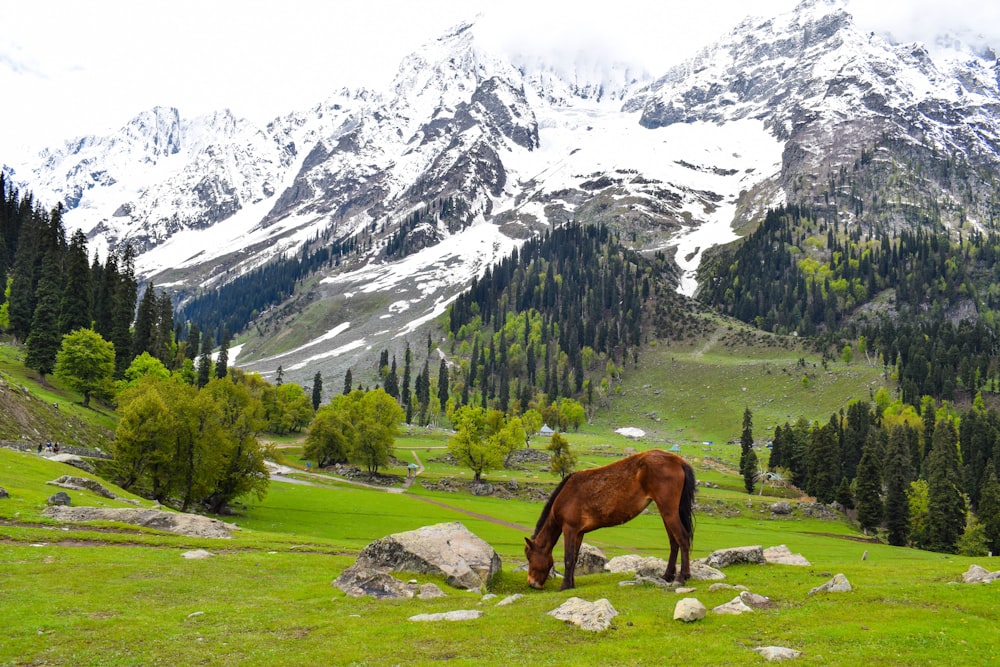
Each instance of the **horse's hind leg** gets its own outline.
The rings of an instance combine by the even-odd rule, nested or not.
[[[689,556],[691,540],[688,532],[680,521],[679,515],[675,512],[661,512],[661,516],[670,541],[671,548],[665,577],[666,581],[675,581],[681,585],[690,577],[690,567]],[[680,572],[676,574],[676,563],[679,550],[681,559]]]
[[[673,582],[675,577],[676,569],[676,563],[679,547],[678,543],[674,536],[668,532],[670,547],[670,553],[667,567],[665,571],[664,578],[667,582]]]

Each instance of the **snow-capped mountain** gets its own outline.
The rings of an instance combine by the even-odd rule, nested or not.
[[[290,304],[261,313],[246,338],[236,364],[270,374],[280,365],[291,378],[308,379],[317,369],[330,378],[373,356],[372,349],[402,346],[402,341],[437,316],[468,282],[528,236],[570,220],[608,223],[639,250],[670,250],[679,268],[679,290],[691,296],[697,289],[696,272],[705,250],[730,240],[769,205],[816,199],[819,186],[872,153],[887,165],[962,160],[979,172],[959,195],[954,181],[920,173],[906,192],[946,202],[944,217],[986,225],[992,169],[1000,163],[1000,70],[995,53],[982,45],[971,49],[952,36],[933,47],[898,43],[857,29],[841,0],[806,0],[793,11],[770,19],[748,19],[717,42],[655,80],[639,66],[601,62],[583,55],[556,62],[486,49],[472,24],[460,25],[404,59],[390,88],[379,91],[341,91],[314,108],[289,113],[261,129],[225,111],[186,121],[172,108],[143,112],[113,136],[76,139],[14,172],[43,201],[65,201],[67,225],[88,230],[95,248],[131,241],[141,250],[136,267],[144,277],[177,290],[178,300],[221,285],[273,259],[331,244],[350,245],[352,252],[302,285]],[[849,222],[861,213],[839,211]]]

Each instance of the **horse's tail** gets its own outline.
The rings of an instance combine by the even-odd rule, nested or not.
[[[693,513],[696,489],[696,483],[695,474],[690,464],[686,460],[683,464],[685,477],[684,486],[680,501],[679,510],[679,517],[682,524],[687,531],[692,544],[693,542],[694,530]]]

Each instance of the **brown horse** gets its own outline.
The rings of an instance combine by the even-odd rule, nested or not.
[[[659,450],[649,450],[595,469],[575,472],[565,478],[553,492],[543,510],[532,538],[526,538],[525,554],[528,560],[528,582],[531,587],[541,590],[553,565],[552,553],[561,533],[564,537],[565,569],[561,590],[575,588],[575,566],[584,534],[599,528],[623,524],[637,516],[652,502],[656,502],[669,538],[670,554],[664,577],[668,582],[675,579],[678,549],[681,554],[681,569],[676,581],[681,585],[690,577],[689,554],[693,538],[692,516],[695,491],[695,476],[690,464],[677,455]]]

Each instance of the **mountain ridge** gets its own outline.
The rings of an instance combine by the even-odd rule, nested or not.
[[[821,201],[832,177],[867,153],[887,162],[935,165],[947,152],[981,171],[997,165],[1000,109],[996,66],[954,44],[944,72],[922,46],[893,44],[878,35],[860,33],[839,0],[806,0],[791,12],[769,19],[748,19],[717,42],[655,80],[632,67],[576,60],[572,65],[486,51],[476,39],[475,23],[462,23],[403,60],[393,84],[385,91],[341,91],[310,110],[290,113],[259,129],[225,111],[186,125],[175,110],[158,110],[120,136],[133,136],[118,157],[139,152],[149,165],[143,174],[166,173],[160,180],[129,190],[115,163],[94,153],[110,141],[80,140],[75,153],[53,151],[24,178],[42,199],[70,193],[67,225],[88,225],[94,249],[130,239],[142,249],[136,265],[141,276],[175,292],[179,304],[272,261],[349,243],[352,251],[332,261],[292,298],[313,313],[307,339],[281,350],[250,337],[237,363],[264,372],[281,357],[301,369],[338,373],[360,362],[373,346],[395,345],[435,319],[468,282],[524,239],[571,220],[609,224],[639,252],[667,252],[680,269],[678,289],[690,297],[698,291],[696,273],[706,250],[735,240],[767,210],[789,201]],[[962,197],[949,183],[923,175],[920,192],[942,202],[947,228],[991,224],[990,178],[977,174]],[[890,220],[866,220],[856,207],[836,209],[845,222],[904,225],[903,203]],[[296,315],[276,318],[273,310],[253,324],[257,329],[296,326]],[[348,295],[365,295],[366,304],[347,307]],[[188,147],[180,142],[188,133],[204,141]]]

